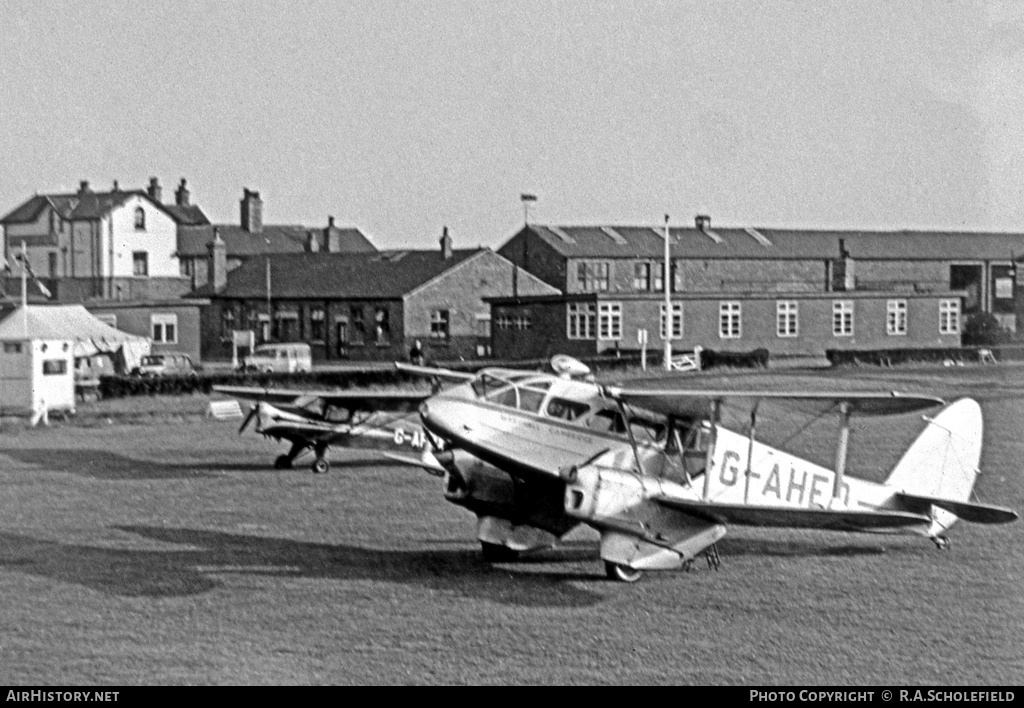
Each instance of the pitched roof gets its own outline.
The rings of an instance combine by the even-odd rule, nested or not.
[[[853,259],[947,260],[968,259],[1009,259],[1013,253],[1024,253],[1024,233],[915,231],[795,230],[745,227],[711,228],[703,230],[692,227],[670,226],[671,256],[698,259],[832,259],[840,255],[840,239]],[[526,228],[566,258],[662,258],[664,253],[664,228],[632,226],[544,226],[531,224]]]
[[[324,230],[295,225],[264,225],[259,233],[252,233],[237,225],[208,225],[195,227],[184,227],[178,230],[177,251],[179,256],[190,257],[205,256],[208,252],[208,245],[213,239],[214,228],[225,243],[227,256],[243,258],[267,254],[300,253],[307,251],[310,234],[315,237],[320,251],[326,251]],[[376,248],[358,228],[334,228],[332,232],[339,235],[339,253],[376,252]]]
[[[450,258],[443,258],[440,250],[396,251],[351,254],[326,252],[276,255],[271,259],[271,290],[274,298],[297,299],[397,299],[478,254],[491,251],[485,248],[454,250]],[[229,298],[261,298],[266,296],[266,258],[252,258],[229,273],[227,287],[215,294],[209,285],[195,291],[197,296]]]
[[[133,196],[142,197],[166,213],[179,225],[209,224],[208,219],[197,205],[171,205],[155,201],[147,192],[140,190],[117,190],[108,192],[96,192],[90,191],[67,194],[37,194],[27,200],[0,219],[1,224],[30,223],[35,221],[45,206],[50,205],[64,220],[95,220],[103,217],[112,209],[123,204]]]

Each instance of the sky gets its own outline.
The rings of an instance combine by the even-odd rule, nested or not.
[[[96,189],[142,188],[156,175],[168,200],[182,177],[212,222],[237,223],[243,188],[261,192],[265,223],[324,225],[331,214],[339,225],[360,227],[379,248],[432,248],[446,225],[457,247],[500,246],[524,224],[522,193],[534,194],[529,221],[562,225],[692,223],[695,213],[709,214],[718,227],[971,230],[1024,232],[1024,3],[999,1],[655,0],[452,0],[234,1],[174,0],[155,4],[107,0],[0,0],[4,32],[0,59],[0,214],[38,193],[73,191],[85,179]]]

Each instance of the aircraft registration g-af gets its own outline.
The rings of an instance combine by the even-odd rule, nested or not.
[[[600,555],[609,578],[632,583],[646,570],[687,569],[699,554],[717,569],[717,543],[729,525],[918,534],[945,548],[949,543],[947,532],[957,520],[991,524],[1015,521],[1015,511],[970,500],[981,458],[983,416],[978,402],[964,397],[924,420],[926,426],[881,484],[845,475],[851,417],[905,414],[944,406],[939,398],[896,393],[726,391],[597,385],[586,366],[571,357],[555,356],[551,373],[487,367],[475,374],[437,368],[396,364],[402,371],[449,382],[449,387],[432,392],[373,394],[278,391],[216,386],[218,391],[259,401],[247,421],[255,416],[259,433],[293,442],[291,451],[277,459],[277,467],[286,466],[308,447],[317,453],[313,471],[326,471],[327,445],[348,443],[365,434],[421,449],[419,456],[385,452],[386,457],[445,478],[444,497],[478,516],[477,533],[485,559],[498,562],[551,546],[582,522],[600,532]],[[834,415],[838,421],[835,462],[831,470],[757,440],[757,410],[764,402],[780,402],[816,416]],[[724,406],[742,406],[751,421],[743,433],[728,429],[721,422]],[[394,403],[406,411],[404,418],[373,419]],[[407,410],[418,404],[420,429]]]

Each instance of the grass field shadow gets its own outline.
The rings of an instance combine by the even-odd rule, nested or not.
[[[118,530],[148,539],[187,548],[148,549],[116,548],[54,542],[16,534],[0,533],[0,565],[17,571],[85,586],[111,595],[157,598],[196,595],[224,586],[224,576],[231,574],[344,581],[361,580],[406,584],[510,605],[533,607],[577,607],[594,605],[605,599],[599,594],[571,583],[581,577],[532,573],[516,573],[481,562],[477,549],[399,550],[308,542],[197,529],[144,526],[116,526]]]
[[[65,449],[42,448],[38,449],[4,449],[0,454],[25,465],[37,466],[50,470],[104,480],[192,479],[213,476],[196,471],[200,466],[189,464],[172,464],[136,459],[104,449],[80,449],[70,452]]]

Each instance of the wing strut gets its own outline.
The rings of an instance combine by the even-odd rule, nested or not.
[[[760,402],[758,399],[754,405],[750,415],[750,422],[748,448],[748,454],[747,467],[745,475],[744,503],[748,503],[750,481],[752,474],[752,461],[754,442],[755,442],[757,410]]]
[[[717,429],[720,417],[722,399],[715,399],[711,404],[710,437],[707,450],[704,475],[703,500],[708,501],[710,497],[710,483],[713,459],[717,442]]]
[[[840,406],[841,422],[840,433],[836,453],[834,484],[832,499],[832,505],[836,504],[841,495],[847,457],[850,432],[850,422],[851,408],[849,402],[841,402]]]
[[[636,471],[641,477],[644,473],[637,446],[628,414],[625,404],[620,400],[616,400],[627,434],[633,454],[636,467]]]

